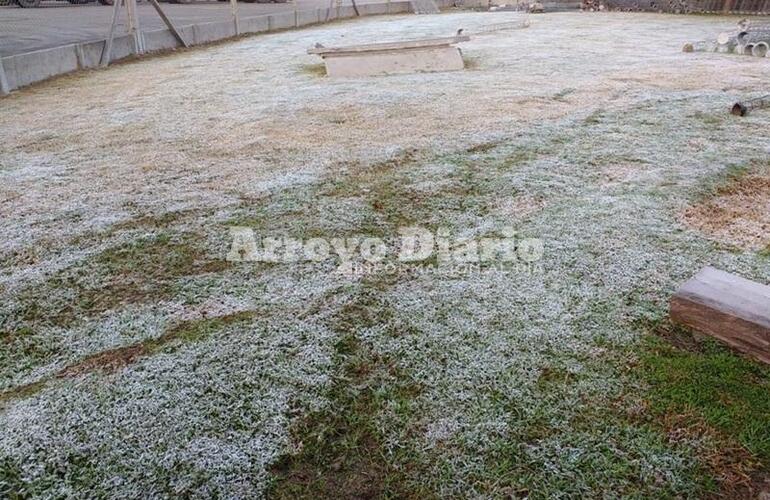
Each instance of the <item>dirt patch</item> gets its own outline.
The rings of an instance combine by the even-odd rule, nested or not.
[[[720,433],[696,415],[690,414],[669,414],[664,416],[661,423],[670,444],[689,443],[698,442],[707,444],[700,451],[700,460],[709,470],[718,484],[718,492],[714,493],[713,498],[755,498],[761,485],[766,477],[766,473],[761,470],[761,463],[744,448]]]
[[[712,239],[754,251],[760,251],[770,247],[770,165],[750,169],[744,174],[730,179],[716,189],[714,193],[697,203],[686,208],[680,216],[684,223],[702,232]]]
[[[477,144],[470,147],[466,148],[466,152],[471,154],[478,153],[485,153],[492,150],[502,144],[502,141],[498,140],[494,141],[490,141]]]
[[[139,239],[119,247],[106,250],[87,262],[83,266],[65,270],[52,277],[41,287],[28,290],[20,294],[22,301],[17,317],[30,324],[47,324],[67,326],[75,321],[94,316],[124,304],[139,303],[161,300],[172,294],[175,281],[181,277],[220,272],[227,268],[228,263],[220,259],[212,259],[197,243],[195,235],[184,235],[174,238],[162,232],[159,236]]]
[[[113,372],[136,361],[140,358],[155,353],[175,341],[192,342],[202,340],[214,332],[228,325],[250,319],[255,313],[251,311],[243,311],[222,316],[200,320],[186,321],[181,322],[170,328],[159,337],[93,354],[76,363],[67,366],[56,373],[55,378],[70,378],[97,371],[106,372]],[[51,379],[43,379],[0,393],[0,402],[30,395],[44,388]]]
[[[706,337],[687,328],[676,325],[667,319],[653,325],[647,325],[653,334],[664,339],[677,348],[692,353],[700,353],[704,352],[704,344]]]
[[[304,64],[299,66],[299,72],[313,77],[326,77],[326,69],[324,63],[317,63],[315,64]]]
[[[140,343],[106,351],[92,355],[80,362],[69,366],[60,371],[56,376],[61,378],[74,377],[84,373],[88,373],[99,370],[108,371],[115,371],[121,367],[132,363],[141,356],[145,355],[148,351],[147,347],[144,343]]]
[[[766,377],[759,366],[728,354],[722,346],[710,339],[690,330],[664,320],[643,325],[645,330],[664,341],[651,340],[649,350],[643,356],[643,368],[650,375],[652,366],[659,372],[650,379],[659,387],[653,391],[651,398],[642,402],[642,410],[632,418],[640,418],[661,428],[669,444],[673,446],[696,444],[698,460],[714,480],[707,498],[761,498],[761,493],[770,492],[770,475],[763,443],[762,428],[762,412],[751,415],[743,413],[754,407],[752,399],[765,399]]]
[[[246,320],[252,317],[253,313],[249,311],[245,311],[208,319],[182,322],[172,327],[159,337],[130,345],[94,354],[79,362],[65,368],[58,373],[58,377],[70,377],[99,370],[104,371],[113,371],[121,367],[132,363],[140,357],[154,353],[173,341],[179,340],[190,341],[195,341],[203,339],[213,332],[233,323]]]

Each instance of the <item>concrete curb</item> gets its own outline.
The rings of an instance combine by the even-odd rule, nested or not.
[[[6,94],[10,91],[54,77],[83,69],[97,68],[105,45],[105,40],[94,41],[68,45],[0,58],[0,94]],[[240,35],[292,29],[337,20],[357,17],[351,6],[296,11],[240,18],[240,33],[236,34],[234,22],[230,21],[206,23],[177,27],[183,38],[191,45],[200,45],[230,38]],[[180,44],[168,29],[142,32],[147,53],[179,48]],[[412,12],[411,2],[407,1],[364,4],[358,7],[362,16],[403,13]],[[127,58],[137,53],[133,35],[114,37],[111,62]],[[453,0],[441,0],[437,3],[443,7],[453,6]]]

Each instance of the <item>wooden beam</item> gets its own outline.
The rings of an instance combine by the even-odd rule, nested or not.
[[[190,46],[184,39],[174,26],[173,24],[165,14],[157,0],[149,0],[161,18],[172,33],[182,46],[186,48]]]
[[[670,313],[672,321],[684,325],[721,340],[737,350],[770,365],[770,287],[711,267],[706,267],[680,288],[672,298],[670,304]]]

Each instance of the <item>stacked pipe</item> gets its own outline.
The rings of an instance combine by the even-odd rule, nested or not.
[[[719,34],[716,40],[707,40],[685,44],[683,48],[683,52],[714,52],[735,53],[745,55],[752,55],[758,57],[768,57],[770,54],[770,23],[754,24],[747,20],[743,20],[739,23],[739,29],[734,32],[724,32]]]
[[[739,53],[745,55],[752,55],[764,58],[767,54],[770,41],[770,26],[753,27],[749,26],[743,31],[739,32],[736,36],[737,45]]]
[[[592,12],[597,11],[604,11],[606,8],[604,0],[582,0],[580,10]]]

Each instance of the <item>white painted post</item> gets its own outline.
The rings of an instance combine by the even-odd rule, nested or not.
[[[85,55],[84,53],[82,44],[76,44],[75,49],[78,67],[80,69],[85,69]]]
[[[141,49],[141,53],[146,53],[146,46],[145,41],[144,34],[140,27],[140,18],[138,9],[137,4],[137,0],[130,0],[134,3],[135,22],[137,35],[138,39]]]
[[[231,6],[232,15],[234,20],[235,30],[235,34],[238,35],[242,32],[240,30],[239,15],[239,11],[238,7],[237,0],[230,0]]]
[[[144,54],[144,45],[137,10],[136,0],[127,0],[126,2],[129,20],[129,32],[133,35],[137,54]]]
[[[113,13],[110,31],[109,32],[108,37],[105,43],[100,62],[100,67],[105,67],[109,65],[112,54],[112,48],[114,37],[114,33],[119,15],[121,3],[122,0],[114,0],[113,9]]]
[[[10,89],[2,62],[2,58],[0,58],[0,94],[4,95],[8,95],[10,93]]]
[[[127,29],[129,33],[133,33],[133,21],[132,8],[130,4],[130,0],[124,0],[123,3],[126,11],[127,25]]]

